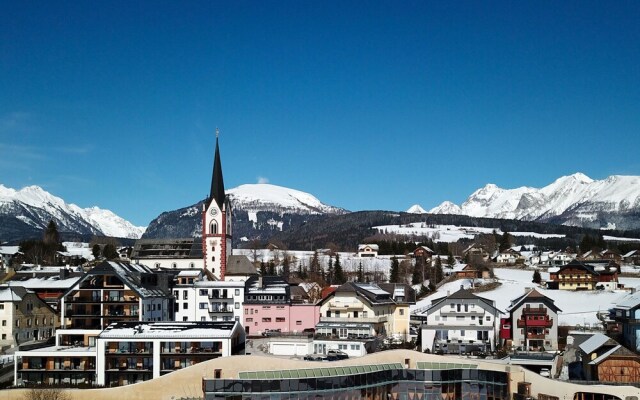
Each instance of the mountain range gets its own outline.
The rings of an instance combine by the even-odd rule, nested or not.
[[[124,238],[139,238],[144,231],[145,227],[137,227],[110,211],[96,207],[82,208],[74,204],[70,204],[37,186],[29,186],[19,190],[8,188],[0,184],[0,240],[10,242],[32,237],[40,237],[43,230],[51,219],[55,222],[59,232],[85,236],[97,235]]]
[[[449,214],[479,217],[534,221],[598,229],[615,229],[624,230],[640,228],[640,177],[615,175],[602,180],[594,180],[581,173],[561,177],[543,188],[521,187],[513,189],[504,189],[490,183],[474,192],[459,206],[447,200],[428,212],[432,214]]]

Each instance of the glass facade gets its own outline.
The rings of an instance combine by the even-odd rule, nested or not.
[[[353,399],[436,400],[454,399],[475,400],[510,400],[508,374],[504,372],[470,369],[428,370],[395,368],[386,370],[337,376],[329,376],[283,379],[203,379],[203,389],[206,400],[230,399],[234,400],[257,399],[283,400],[296,399],[338,399],[342,400]]]

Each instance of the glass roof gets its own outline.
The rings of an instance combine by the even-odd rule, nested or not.
[[[239,373],[239,379],[256,380],[267,380],[315,377],[339,376],[395,369],[403,369],[402,363],[389,363],[387,364],[359,365],[353,366],[335,367],[313,368],[289,370],[257,371],[244,371]]]
[[[476,364],[456,363],[427,362],[417,362],[418,369],[438,370],[449,369],[477,369],[478,366]]]

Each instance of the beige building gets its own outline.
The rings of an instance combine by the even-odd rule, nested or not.
[[[415,304],[415,292],[410,285],[402,284],[370,284],[350,282],[339,287],[320,301],[320,322],[316,327],[317,332],[340,338],[359,338],[380,335],[408,340],[410,315],[409,304]]]
[[[45,340],[52,336],[57,323],[57,317],[54,311],[33,292],[22,287],[18,286],[7,286],[0,289],[0,348],[14,347],[27,342],[41,340]]]

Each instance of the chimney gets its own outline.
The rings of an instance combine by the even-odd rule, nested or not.
[[[69,269],[65,268],[61,268],[59,274],[59,279],[63,280],[67,278],[69,275]]]

